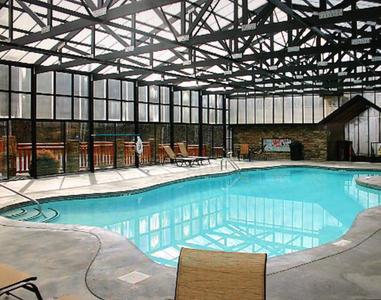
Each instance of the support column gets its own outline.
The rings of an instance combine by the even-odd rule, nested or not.
[[[172,87],[170,87],[169,92],[169,99],[170,103],[169,112],[170,133],[170,146],[173,150],[174,148],[174,139],[175,141],[174,134],[174,88]]]
[[[35,67],[32,67],[31,72],[31,134],[32,150],[32,154],[31,167],[30,174],[33,178],[37,178],[37,165],[36,163],[37,159],[36,138],[37,133],[36,126],[36,71]]]
[[[135,81],[134,84],[134,126],[135,134],[139,134],[139,110],[138,91],[138,81]],[[139,168],[139,156],[135,150],[135,167],[138,168]],[[135,144],[137,141],[137,136],[135,136]]]
[[[92,73],[89,77],[88,84],[89,97],[88,112],[89,117],[88,119],[89,121],[88,126],[89,124],[88,133],[88,165],[90,172],[94,172],[94,141],[94,136],[93,138],[94,130],[94,119],[93,92],[93,88],[94,78]]]
[[[198,109],[199,115],[199,152],[199,156],[203,156],[202,149],[203,151],[203,125],[203,116],[202,95],[202,91],[199,91],[199,111]]]
[[[226,95],[223,95],[223,114],[222,118],[223,124],[223,156],[226,157],[227,147],[227,140],[226,142],[227,136],[227,125],[226,110],[227,112],[226,105]]]

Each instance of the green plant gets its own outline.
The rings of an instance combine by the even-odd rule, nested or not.
[[[43,149],[45,150],[38,150],[37,153],[37,160],[36,158],[37,166],[37,175],[44,175],[55,174],[59,172],[59,162],[51,151],[47,150]],[[31,166],[30,165],[29,170],[31,170]]]

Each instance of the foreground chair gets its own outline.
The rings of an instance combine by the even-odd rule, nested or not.
[[[177,143],[179,147],[180,152],[182,157],[189,158],[193,158],[202,163],[204,161],[208,161],[209,165],[210,163],[210,158],[205,156],[191,156],[189,155],[186,147],[184,143]]]
[[[164,149],[167,155],[171,160],[175,162],[177,166],[183,166],[184,164],[187,165],[192,166],[193,164],[198,162],[197,159],[190,157],[177,157],[175,153],[173,151],[170,146],[163,146]]]
[[[37,277],[29,275],[29,274],[18,270],[8,265],[4,264],[0,264],[0,295],[12,295],[12,291],[19,289],[25,289],[29,291],[33,292],[38,300],[42,300],[43,299],[40,293],[38,287],[31,281],[36,281]]]
[[[215,300],[213,299],[226,300],[236,299],[243,300],[264,300],[266,291],[266,266],[267,254],[234,253],[215,251],[210,251],[182,248],[180,255],[178,264],[175,300],[187,300],[191,299],[204,300]]]

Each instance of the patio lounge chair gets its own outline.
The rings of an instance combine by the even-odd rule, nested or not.
[[[177,272],[177,278],[175,296],[175,300],[186,300],[191,299],[210,300],[214,299],[225,300],[237,299],[244,300],[264,300],[266,289],[266,264],[267,254],[233,253],[217,251],[210,251],[182,248],[180,254]]]
[[[250,153],[249,144],[240,144],[239,154],[238,155],[238,159],[242,158],[243,160],[246,156],[246,158],[250,159]]]
[[[164,149],[169,158],[176,163],[177,166],[183,166],[184,164],[187,165],[191,166],[195,163],[198,163],[197,159],[190,157],[178,157],[173,151],[170,146],[163,146]]]
[[[202,163],[204,161],[208,161],[209,165],[210,163],[210,157],[202,156],[189,156],[187,149],[184,143],[177,143],[179,147],[180,152],[182,157],[192,158],[196,159]]]
[[[18,270],[8,265],[4,264],[0,264],[0,295],[12,295],[12,291],[22,288],[27,290],[33,292],[38,300],[42,300],[43,299],[40,293],[38,287],[31,281],[36,281],[37,277],[29,275],[29,274]]]

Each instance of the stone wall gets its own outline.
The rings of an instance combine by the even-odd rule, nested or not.
[[[327,160],[327,132],[322,126],[316,125],[297,124],[291,125],[285,125],[281,124],[273,125],[267,124],[269,125],[240,125],[232,126],[233,132],[233,144],[249,144],[258,149],[261,147],[263,138],[287,138],[301,142],[304,146],[304,158],[307,160],[316,160],[318,161]],[[256,159],[290,159],[290,153],[274,153],[266,152],[256,156]]]

